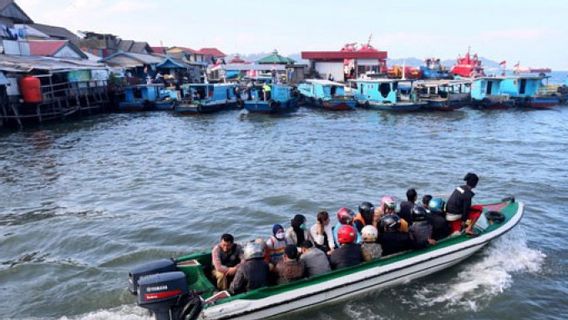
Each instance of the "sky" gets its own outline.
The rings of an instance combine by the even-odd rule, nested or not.
[[[153,46],[182,46],[197,49],[204,47],[216,47],[226,53],[250,54],[276,50],[285,55],[310,50],[337,50],[347,43],[366,43],[372,34],[371,43],[375,48],[387,51],[390,58],[417,58],[438,57],[442,59],[453,59],[466,52],[468,48],[482,56],[499,62],[505,60],[510,68],[518,62],[527,67],[549,67],[555,70],[568,70],[568,25],[566,21],[568,12],[568,0],[542,0],[538,1],[516,0],[434,0],[426,1],[416,0],[390,1],[374,0],[241,0],[237,1],[207,0],[15,0],[35,22],[63,26],[74,32],[81,30],[115,34],[124,39],[149,42]]]

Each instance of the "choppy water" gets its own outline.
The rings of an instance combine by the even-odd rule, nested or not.
[[[286,223],[296,213],[306,214],[311,222],[320,207],[334,212],[341,206],[355,207],[364,200],[375,202],[385,193],[402,197],[408,187],[416,187],[420,197],[425,193],[447,195],[468,170],[477,172],[481,177],[476,196],[478,200],[496,199],[511,193],[528,205],[524,220],[514,231],[497,241],[467,261],[444,272],[385,291],[368,294],[350,302],[304,312],[305,319],[413,319],[417,317],[437,319],[566,319],[568,315],[568,264],[566,208],[568,197],[568,107],[544,111],[508,111],[486,112],[466,110],[449,113],[393,114],[365,111],[346,113],[327,113],[301,109],[297,114],[283,117],[243,116],[237,111],[199,117],[179,117],[169,113],[123,114],[104,115],[65,125],[55,125],[0,136],[0,318],[65,319],[150,319],[144,310],[137,308],[126,289],[128,269],[150,259],[168,257],[211,247],[221,233],[231,231],[239,240],[270,233],[272,222]]]

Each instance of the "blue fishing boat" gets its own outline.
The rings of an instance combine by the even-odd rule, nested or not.
[[[254,113],[277,114],[287,113],[296,111],[298,108],[298,98],[297,94],[291,86],[279,84],[266,84],[262,86],[253,86],[248,88],[244,94],[244,108],[249,112]],[[270,90],[266,90],[266,86],[270,87]]]
[[[506,94],[502,89],[502,85],[505,78],[503,77],[480,77],[474,79],[471,88],[471,98],[472,106],[476,108],[489,110],[500,109],[507,109],[515,107],[515,100],[511,99],[510,95]]]
[[[427,105],[422,109],[433,111],[452,111],[469,105],[471,101],[471,80],[425,80],[423,81],[418,81],[414,83],[415,91],[417,92],[418,98],[421,101],[427,102]]]
[[[164,87],[163,84],[144,84],[140,85],[130,86],[124,89],[124,96],[123,101],[119,102],[119,111],[142,111],[172,109],[176,103],[176,99],[172,99],[171,96],[162,93]]]
[[[423,79],[451,79],[452,77],[447,69],[441,64],[440,59],[436,58],[429,58],[425,60],[425,65],[421,66],[420,67],[421,74]]]
[[[354,96],[360,106],[367,109],[400,112],[416,111],[425,107],[428,102],[419,101],[413,87],[412,82],[408,80],[386,79],[358,79],[351,81],[357,86],[354,89]]]
[[[525,76],[517,75],[504,77],[501,86],[501,91],[505,94],[509,95],[512,99],[516,101],[516,105],[520,107],[541,109],[542,108],[549,108],[560,104],[560,96],[556,95],[548,95],[543,92],[543,80],[547,77],[543,76],[529,75]]]
[[[303,83],[298,86],[298,88],[300,95],[300,103],[303,105],[316,107],[334,111],[351,110],[355,110],[357,103],[353,96],[346,94],[345,86],[339,83],[327,80],[308,79]]]
[[[234,84],[200,84],[191,84],[183,85],[182,88],[183,99],[175,108],[175,112],[182,114],[213,113],[223,110],[227,110],[240,104],[240,100],[237,93],[237,86]]]

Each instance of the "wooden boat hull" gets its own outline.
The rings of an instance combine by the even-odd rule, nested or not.
[[[373,110],[385,111],[398,112],[408,112],[417,111],[422,109],[427,106],[427,102],[411,102],[387,103],[377,103],[369,101],[364,102],[359,102],[359,105],[366,109]]]
[[[516,105],[515,100],[511,99],[492,99],[486,98],[480,101],[478,100],[473,100],[472,102],[472,106],[477,109],[486,110],[502,110],[514,108]]]
[[[424,106],[423,110],[430,111],[453,111],[464,107],[469,103],[466,101],[460,101],[456,100],[454,101],[446,99],[424,99],[423,101],[428,103]]]
[[[249,100],[245,100],[243,106],[248,112],[252,113],[275,114],[281,114],[285,113],[294,112],[298,110],[298,103],[297,99],[292,99],[282,102],[269,101]]]
[[[152,102],[148,101],[136,101],[134,102],[120,102],[119,105],[119,111],[126,112],[132,112],[149,111],[154,109],[156,105]]]
[[[223,103],[199,104],[187,103],[183,103],[176,105],[174,109],[176,113],[183,114],[208,114],[215,113],[220,111],[225,110],[232,106],[236,105],[236,103],[227,103],[223,102]]]
[[[518,107],[537,109],[547,109],[561,104],[561,98],[554,96],[550,96],[548,97],[532,97],[523,99],[518,101]]]
[[[155,110],[165,111],[169,111],[173,110],[176,104],[176,101],[174,100],[167,100],[163,101],[157,101],[155,104]]]

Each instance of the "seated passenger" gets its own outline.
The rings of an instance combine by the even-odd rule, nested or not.
[[[302,253],[299,259],[304,263],[305,269],[305,275],[309,277],[329,272],[331,269],[327,255],[321,250],[315,247],[310,240],[306,240],[301,246]]]
[[[432,196],[427,194],[428,195],[424,195],[422,199],[422,205],[428,210],[426,211],[430,210],[429,205],[429,204],[433,197]]]
[[[312,226],[310,230],[310,234],[313,240],[314,246],[329,255],[333,250],[335,246],[334,245],[333,234],[330,221],[328,211],[320,211],[317,215],[317,222]]]
[[[230,287],[229,292],[234,295],[266,286],[268,283],[269,268],[267,263],[263,259],[264,251],[260,244],[254,242],[250,242],[245,246],[244,255],[245,262],[241,264]]]
[[[401,223],[401,219],[397,215],[393,214],[389,214],[382,217],[380,224],[381,227],[378,241],[381,245],[383,250],[383,256],[391,255],[392,254],[411,249],[411,244],[409,236],[407,232],[400,232]]]
[[[276,270],[278,274],[278,284],[283,284],[288,283],[292,281],[300,279],[304,277],[305,269],[304,264],[299,258],[297,247],[293,244],[286,245],[284,258],[276,265]]]
[[[211,252],[213,268],[212,274],[216,281],[217,288],[220,290],[227,290],[231,282],[237,271],[239,265],[243,260],[243,251],[241,246],[234,243],[234,237],[229,234],[223,234],[218,245],[216,245]]]
[[[434,198],[429,201],[430,217],[430,221],[433,227],[432,238],[435,240],[439,240],[448,237],[450,234],[450,228],[446,220],[445,207],[445,201],[441,198]]]
[[[425,208],[420,205],[416,205],[412,210],[412,216],[414,223],[410,226],[409,233],[410,239],[412,243],[414,249],[421,249],[425,248],[429,245],[433,245],[437,243],[432,237],[433,228],[427,218],[427,213]]]
[[[332,252],[330,259],[332,269],[338,269],[342,268],[356,265],[360,264],[363,260],[361,249],[360,245],[355,243],[357,235],[357,231],[354,227],[350,225],[345,224],[341,225],[338,231],[338,242],[340,243],[340,247]]]
[[[294,216],[294,217],[291,221],[291,227],[287,229],[286,234],[286,239],[288,244],[293,244],[298,246],[306,240],[312,240],[310,234],[305,225],[306,219],[304,215],[299,214]]]
[[[414,208],[416,200],[417,200],[417,193],[415,189],[411,188],[412,189],[408,189],[406,193],[407,201],[405,201],[401,202],[400,207],[399,214],[398,212],[399,217],[405,220],[410,224],[408,225],[412,225],[413,220],[412,219],[412,209]]]
[[[374,205],[369,202],[362,202],[359,206],[359,212],[354,218],[354,222],[353,224],[357,229],[360,234],[362,230],[365,226],[369,225],[372,225],[373,223]]]
[[[286,238],[284,228],[279,224],[274,224],[272,230],[273,235],[269,237],[269,238],[266,242],[266,249],[270,258],[270,263],[274,266],[282,259],[286,245],[288,244]]]
[[[381,217],[386,215],[393,214],[398,216],[397,212],[396,214],[396,209],[397,205],[396,198],[392,196],[385,196],[381,199],[381,203],[382,213]],[[409,222],[404,219],[399,219],[399,221],[400,225],[399,230],[403,232],[408,232]],[[377,229],[382,231],[379,224],[377,227]]]
[[[348,225],[352,226],[353,222],[353,219],[355,215],[353,211],[351,209],[345,208],[340,208],[337,213],[337,220],[338,220],[337,224],[333,227],[332,232],[333,230],[333,237],[335,248],[339,248],[340,244],[338,240],[338,232],[342,225]],[[357,239],[356,242],[359,243],[361,242],[360,234],[357,231],[356,234]]]
[[[363,228],[362,233],[363,244],[361,246],[362,255],[364,261],[370,261],[375,259],[381,257],[382,253],[382,249],[381,245],[377,241],[378,235],[378,231],[373,225],[368,225]]]

